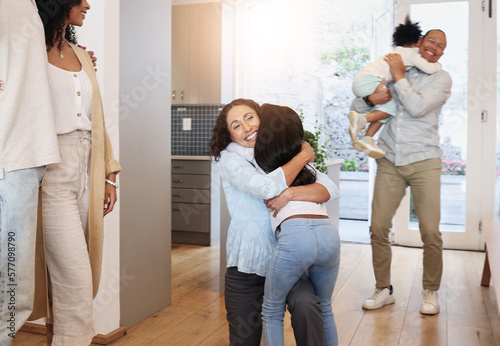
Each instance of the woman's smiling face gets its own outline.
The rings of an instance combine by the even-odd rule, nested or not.
[[[72,25],[81,27],[85,18],[87,11],[90,10],[90,6],[87,0],[82,0],[79,4],[75,5],[71,10],[66,21],[66,24],[70,24]]]
[[[237,105],[228,111],[226,121],[227,125],[232,141],[244,147],[254,148],[260,123],[260,119],[255,110],[245,105]]]

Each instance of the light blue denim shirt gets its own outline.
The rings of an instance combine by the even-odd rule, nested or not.
[[[378,144],[386,153],[386,158],[397,166],[402,166],[432,158],[440,158],[442,153],[439,146],[438,121],[441,110],[446,101],[450,97],[452,81],[450,76],[445,70],[429,75],[414,67],[404,73],[406,78],[400,80],[396,83],[389,83],[391,93],[397,104],[397,111],[396,116],[386,123],[379,138]],[[353,101],[352,108],[357,111],[363,113],[367,112],[369,108],[360,97]]]
[[[288,188],[283,170],[279,168],[268,174],[264,174],[251,163],[251,159],[248,155],[224,150],[221,154],[219,165],[226,199],[231,218],[226,244],[227,254],[227,267],[237,267],[240,272],[265,276],[270,258],[276,244],[271,227],[270,214],[263,201],[276,196]],[[339,195],[338,187],[324,174],[317,172],[317,182],[325,186],[330,194],[330,198],[336,199]],[[247,151],[253,158],[253,148]]]

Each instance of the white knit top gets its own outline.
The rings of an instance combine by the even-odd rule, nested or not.
[[[319,215],[328,216],[327,211],[326,205],[323,203],[317,203],[305,201],[289,201],[287,205],[281,209],[276,217],[273,217],[274,211],[270,213],[271,215],[271,224],[273,232],[275,232],[278,226],[286,219],[291,216],[296,215]]]
[[[83,69],[77,72],[67,71],[59,68],[49,63],[49,77],[55,114],[56,134],[66,134],[78,130],[91,131],[92,90],[91,80]]]

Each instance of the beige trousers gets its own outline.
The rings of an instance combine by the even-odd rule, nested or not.
[[[92,276],[85,235],[87,231],[89,203],[90,161],[91,136],[89,131],[76,131],[71,133],[58,136],[59,148],[62,162],[48,166],[43,184],[43,210],[45,246],[49,276],[49,290],[51,297],[51,309],[52,315],[48,322],[54,324],[53,346],[65,345],[86,346],[90,344],[95,333],[93,326],[93,299]]]
[[[439,290],[442,273],[442,238],[439,230],[440,214],[440,192],[441,160],[437,158],[422,161],[403,166],[396,166],[384,158],[377,161],[377,171],[372,208],[372,216],[370,230],[374,272],[376,281],[376,287],[388,287],[391,283],[391,245],[389,241],[389,233],[392,226],[392,219],[405,193],[406,187],[410,186],[413,197],[414,206],[418,217],[421,237],[423,244],[423,288],[435,291]]]

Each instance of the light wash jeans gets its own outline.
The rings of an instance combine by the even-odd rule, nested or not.
[[[325,335],[325,345],[338,345],[337,331],[332,310],[332,296],[340,265],[340,239],[337,231],[328,219],[291,219],[281,223],[281,230],[278,235],[278,244],[272,256],[266,277],[263,307],[263,333],[265,346],[284,345],[283,328],[283,319],[285,311],[285,302],[288,292],[306,271],[321,302]]]
[[[39,190],[45,171],[45,166],[6,172],[4,179],[0,179],[0,316],[1,320],[0,327],[0,346],[11,346],[14,335],[23,325],[32,312],[34,292],[34,267],[38,200]]]

